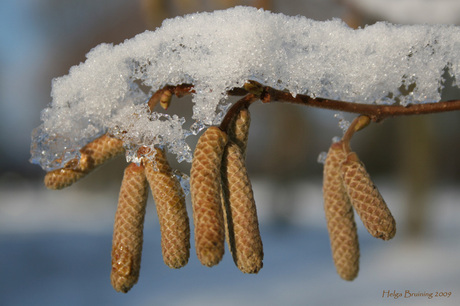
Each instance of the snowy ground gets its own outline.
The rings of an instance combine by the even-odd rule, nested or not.
[[[146,220],[144,249],[141,275],[138,284],[127,294],[116,293],[111,287],[109,278],[112,225],[118,190],[109,190],[98,193],[86,193],[76,186],[60,192],[47,191],[41,186],[34,185],[17,188],[0,188],[0,305],[276,305],[460,305],[460,266],[458,259],[460,254],[459,191],[453,188],[436,192],[433,197],[427,234],[417,241],[409,240],[404,231],[404,210],[398,207],[400,197],[391,186],[381,189],[396,218],[400,230],[394,240],[385,242],[371,238],[360,225],[361,259],[360,276],[353,282],[342,281],[336,274],[330,254],[329,243],[322,210],[321,189],[320,184],[304,182],[296,187],[296,215],[291,225],[280,226],[273,223],[268,208],[262,204],[269,202],[271,185],[262,181],[255,181],[254,187],[260,215],[265,254],[264,267],[258,275],[245,275],[237,270],[227,252],[222,263],[212,269],[200,266],[193,249],[189,264],[181,270],[171,270],[162,263],[159,230],[151,199]],[[435,292],[452,292],[450,297],[404,297],[406,289],[413,293]],[[388,291],[403,294],[397,299],[383,294]]]

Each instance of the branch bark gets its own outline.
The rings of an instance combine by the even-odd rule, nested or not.
[[[339,111],[359,114],[368,116],[372,120],[377,122],[389,117],[408,115],[415,115],[428,114],[460,110],[460,100],[453,100],[440,102],[417,104],[412,104],[407,106],[397,105],[386,105],[364,104],[342,101],[319,98],[315,98],[305,95],[298,95],[294,98],[290,93],[277,90],[270,87],[264,87],[264,93],[261,95],[266,95],[265,100],[262,96],[262,100],[268,102],[273,101],[282,102],[286,102],[314,107]]]
[[[250,105],[255,97],[266,103],[273,102],[290,103],[332,110],[358,114],[367,116],[373,121],[377,122],[389,117],[408,115],[414,115],[429,114],[460,110],[460,100],[452,100],[439,102],[416,104],[412,104],[407,106],[397,105],[385,105],[365,104],[336,100],[320,98],[313,98],[307,95],[298,94],[295,97],[288,92],[279,90],[266,86],[254,81],[249,81],[241,88],[233,88],[226,93],[232,96],[243,96],[251,93],[251,98],[243,98],[242,100],[251,99]],[[165,90],[170,90],[178,97],[189,94],[194,93],[193,85],[187,84],[182,84],[175,86],[167,86],[153,95],[152,100],[158,99],[159,93]],[[149,103],[151,110],[156,103]],[[242,104],[248,103],[246,100]]]

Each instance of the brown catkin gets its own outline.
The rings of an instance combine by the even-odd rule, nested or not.
[[[111,137],[107,135],[103,135],[89,143],[80,150],[81,156],[79,160],[75,159],[72,160],[63,168],[51,171],[46,174],[44,181],[47,188],[52,189],[61,189],[71,185],[86,175],[96,167],[124,152],[123,143],[121,140]]]
[[[115,290],[127,293],[137,281],[139,276],[143,238],[143,227],[146,203],[148,192],[147,188],[148,186],[143,167],[132,163],[125,170],[120,192],[119,197],[118,205],[115,217],[112,247],[112,260],[111,283]]]
[[[331,246],[332,255],[337,272],[342,279],[351,281],[357,277],[359,270],[359,256],[360,258],[359,244],[356,225],[352,206],[345,191],[340,173],[340,165],[346,158],[346,154],[343,149],[341,142],[336,142],[330,148],[324,165],[323,182],[323,187],[324,207]]]
[[[224,223],[221,200],[221,165],[224,148],[228,140],[226,133],[216,127],[209,127],[202,135],[199,139],[195,149],[190,175],[190,185],[192,202],[193,216],[195,228],[195,245],[198,258],[203,265],[208,266],[212,266],[219,263],[224,253],[224,246],[225,234]]]
[[[378,190],[373,183],[363,164],[355,153],[350,152],[341,167],[341,173],[346,191],[351,202],[366,228],[372,236],[386,240],[393,238],[396,232],[396,228],[395,221],[389,209]]]
[[[229,142],[225,149],[222,167],[222,186],[225,203],[224,207],[228,229],[228,243],[235,263],[240,270],[245,273],[256,273],[263,267],[263,248],[259,228],[256,208],[252,188],[245,165],[242,149],[235,143]]]
[[[230,140],[237,144],[241,149],[244,156],[246,153],[246,151],[248,140],[250,123],[251,119],[249,111],[247,108],[243,108],[238,114],[229,126],[227,133]]]
[[[49,172],[45,175],[44,182],[45,186],[49,189],[56,190],[62,189],[71,185],[86,175],[88,173],[83,172],[78,169],[63,168],[61,169],[57,169]]]
[[[229,140],[237,144],[241,148],[244,158],[245,158],[248,139],[250,123],[250,114],[248,108],[242,108],[238,113],[231,121],[227,129],[227,135],[229,136]],[[225,228],[225,236],[230,250],[233,255],[234,248],[232,248],[232,244],[229,239],[229,223],[227,219],[228,199],[222,194],[223,213]]]
[[[165,152],[163,150],[156,148],[156,152],[154,156],[154,162],[144,159],[145,170],[147,179],[150,185],[155,202],[160,225],[162,253],[165,264],[171,268],[180,268],[186,265],[188,261],[190,252],[190,235],[189,220],[186,208],[185,196],[179,180],[173,172],[166,158]]]

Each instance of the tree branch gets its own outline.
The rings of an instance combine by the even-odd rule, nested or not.
[[[460,100],[454,100],[430,103],[412,104],[407,106],[397,105],[386,105],[364,104],[321,98],[313,98],[307,95],[298,94],[295,97],[288,92],[277,90],[268,86],[264,86],[256,81],[249,81],[241,88],[233,88],[226,93],[232,96],[243,96],[249,93],[251,102],[248,104],[253,103],[254,97],[260,99],[263,103],[276,102],[284,102],[332,110],[358,114],[367,116],[373,121],[377,122],[389,117],[408,115],[415,115],[428,114],[460,110]],[[149,104],[152,110],[155,104],[152,100],[158,100],[161,95],[165,90],[169,90],[179,97],[189,94],[194,93],[193,85],[187,84],[182,84],[175,86],[167,86],[157,91],[153,96]],[[239,102],[244,104],[248,102]]]
[[[264,102],[276,101],[279,102],[286,102],[314,107],[365,115],[369,117],[374,121],[378,122],[386,118],[405,115],[413,115],[428,114],[460,110],[460,100],[453,100],[440,102],[417,104],[412,104],[407,106],[395,105],[386,105],[364,104],[342,101],[319,98],[315,98],[305,95],[298,95],[294,98],[290,93],[277,90],[270,87],[265,87],[265,97],[261,96]]]

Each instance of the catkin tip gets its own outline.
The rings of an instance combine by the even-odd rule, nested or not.
[[[87,174],[84,172],[72,169],[58,169],[49,172],[45,175],[44,182],[46,188],[53,190],[59,190],[68,187]]]

